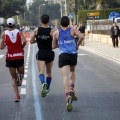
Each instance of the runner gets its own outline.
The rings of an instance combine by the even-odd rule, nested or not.
[[[67,111],[71,111],[73,109],[72,102],[73,101],[77,101],[77,99],[76,94],[74,89],[75,85],[75,68],[77,64],[77,50],[82,41],[83,37],[84,36],[80,34],[78,30],[71,28],[68,27],[69,23],[69,18],[67,16],[63,16],[61,19],[61,26],[62,26],[59,30],[55,32],[53,39],[52,48],[57,48],[57,46],[59,47],[60,51],[59,59],[59,63],[58,63],[61,70],[62,75],[63,79],[64,89],[66,94],[67,110]],[[79,40],[78,39],[77,47],[75,41],[74,36],[78,36]],[[70,78],[69,75],[69,71],[70,73]],[[69,81],[70,79],[70,83]]]
[[[44,97],[48,94],[50,90],[50,86],[52,78],[51,71],[53,63],[54,57],[54,52],[52,50],[52,38],[53,30],[48,26],[49,20],[49,16],[47,14],[43,14],[41,17],[41,21],[42,27],[39,27],[35,28],[35,29],[32,33],[31,38],[31,42],[30,40],[31,44],[32,44],[37,42],[38,48],[39,49],[36,56],[37,61],[38,65],[39,72],[40,74],[39,73],[39,78],[41,82],[42,86],[41,96]],[[46,69],[46,75],[45,74],[45,67]],[[46,81],[45,78],[45,76],[46,77]]]
[[[15,29],[15,20],[12,18],[8,18],[7,21],[8,30],[4,31],[1,36],[2,39],[0,43],[0,48],[1,50],[5,48],[6,47],[7,47],[6,58],[6,67],[8,67],[12,78],[12,83],[15,94],[16,95],[14,99],[14,102],[18,102],[20,101],[20,97],[18,88],[17,83],[17,75],[16,71],[18,71],[20,75],[21,81],[24,75],[24,51],[23,49],[26,44],[26,41],[22,33],[17,29]],[[18,83],[21,87],[22,82],[18,82]]]

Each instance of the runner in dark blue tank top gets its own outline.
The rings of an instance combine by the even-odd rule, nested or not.
[[[77,50],[82,41],[83,37],[83,36],[78,30],[74,29],[68,27],[69,23],[69,18],[67,16],[63,16],[61,19],[61,25],[62,27],[57,31],[55,33],[53,38],[54,38],[52,43],[52,47],[54,48],[59,47],[60,52],[59,59],[59,66],[61,69],[62,74],[64,82],[63,82],[66,95],[67,109],[67,111],[71,111],[73,109],[72,102],[72,101],[76,101],[77,99],[74,88],[75,84],[75,68],[77,64]],[[76,45],[75,41],[74,36],[78,36],[79,39],[77,45]],[[71,74],[70,75],[70,76],[67,75]],[[70,80],[70,84],[69,82]]]
[[[42,88],[41,95],[42,97],[46,97],[50,91],[50,86],[52,78],[51,71],[54,59],[54,52],[52,50],[52,39],[53,31],[49,26],[48,28],[49,16],[46,14],[45,14],[41,16],[41,19],[42,27],[39,27],[34,30],[31,36],[31,44],[36,43],[37,43],[38,49],[38,51],[36,55],[36,58],[38,62],[39,73],[39,78],[42,84]],[[46,69],[46,76],[45,75],[45,67]],[[46,79],[45,81],[45,76],[46,78]]]

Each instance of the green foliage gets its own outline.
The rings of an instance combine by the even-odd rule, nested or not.
[[[78,12],[78,16],[79,22],[86,22],[87,18],[87,13],[96,12],[100,12],[100,19],[108,19],[109,15],[111,12],[115,12],[120,13],[120,8],[116,8],[118,9],[110,9],[96,10],[81,10],[83,11],[79,10]]]
[[[52,4],[54,3],[48,4],[50,3],[40,0],[42,1],[38,0],[34,0],[33,4],[29,6],[29,11],[32,15],[32,16],[31,20],[34,22],[31,22],[35,25],[36,25],[40,24],[37,22],[41,21],[39,19],[39,13],[41,17],[42,14],[48,14],[50,17],[50,21],[54,20],[55,19],[60,19],[60,4]],[[41,6],[40,9],[40,14],[39,11],[39,6]],[[34,20],[35,21],[32,20],[33,18]],[[45,4],[44,6],[42,5]]]
[[[102,8],[102,9],[113,8],[120,8],[120,0],[78,0],[78,9],[81,10],[91,10],[95,9],[99,6],[103,7]]]
[[[26,3],[26,0],[1,0],[0,9],[0,17],[2,17],[6,18],[11,17],[15,15],[20,14],[20,12],[23,12],[24,11],[24,7]],[[18,10],[19,12],[19,13],[17,12]]]

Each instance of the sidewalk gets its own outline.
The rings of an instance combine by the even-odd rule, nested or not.
[[[93,50],[105,56],[113,59],[119,62],[120,62],[120,45],[118,48],[114,48],[112,45],[108,44],[106,44],[98,42],[89,41],[89,38],[86,38],[85,41],[85,46],[83,48],[90,50]]]

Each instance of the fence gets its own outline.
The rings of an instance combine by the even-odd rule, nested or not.
[[[104,34],[109,35],[110,34],[110,30],[112,26],[113,22],[112,20],[106,20],[108,19],[104,20],[88,20],[87,23],[87,27],[86,25],[87,30],[91,33],[98,34]]]

